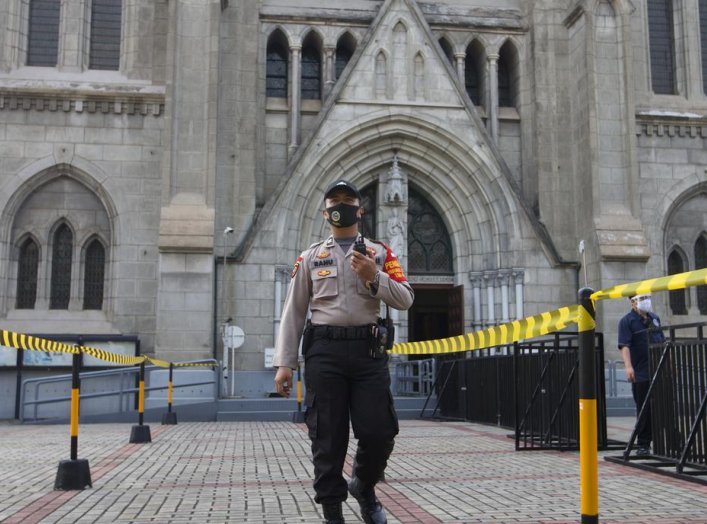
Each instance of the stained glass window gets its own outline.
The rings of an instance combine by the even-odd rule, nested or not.
[[[21,309],[34,309],[36,299],[39,256],[39,249],[36,243],[31,239],[27,239],[20,248],[18,264],[17,294],[16,301],[16,308]]]
[[[91,9],[91,28],[89,62],[89,69],[110,70],[118,70],[120,63],[122,0],[92,0]]]
[[[267,48],[266,79],[266,96],[271,97],[287,98],[288,85],[288,51],[281,33],[277,32],[270,36]]]
[[[302,85],[301,90],[303,99],[312,99],[317,100],[321,98],[321,58],[319,50],[313,45],[309,44],[304,46],[302,52]]]
[[[409,191],[408,220],[408,272],[419,274],[453,274],[453,267],[451,241],[445,225],[440,215],[424,197],[410,186]]]
[[[84,296],[83,309],[101,309],[103,302],[104,279],[105,265],[105,250],[101,242],[96,239],[92,241],[86,249],[84,275]]]
[[[53,238],[51,280],[50,305],[50,309],[68,309],[70,297],[72,260],[73,239],[73,235],[70,229],[66,224],[62,224],[56,231]]]
[[[360,227],[362,235],[368,238],[377,238],[376,228],[377,218],[376,209],[377,211],[377,183],[374,183],[367,186],[361,190],[362,201],[361,203],[364,208],[364,213],[361,222]]]
[[[669,292],[669,301],[672,314],[677,315],[687,315],[687,308],[684,288],[679,290],[673,290]],[[685,267],[683,258],[677,250],[673,250],[668,257],[668,274],[671,275],[681,273],[685,271]]]
[[[695,244],[694,252],[695,252],[695,270],[707,268],[707,236],[703,233],[698,239]],[[707,285],[696,286],[697,298],[697,303],[700,314],[707,315]]]

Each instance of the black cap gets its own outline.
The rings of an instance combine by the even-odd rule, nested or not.
[[[325,191],[324,198],[329,198],[331,194],[338,190],[342,190],[355,197],[361,202],[362,198],[360,193],[354,184],[344,179],[340,179],[330,184]]]

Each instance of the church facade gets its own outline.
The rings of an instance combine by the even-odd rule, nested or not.
[[[174,361],[221,356],[221,331],[226,324],[242,327],[246,339],[236,351],[237,370],[262,370],[267,348],[273,347],[292,264],[299,253],[328,233],[321,212],[324,187],[337,178],[348,178],[364,195],[364,232],[393,246],[417,294],[412,310],[395,315],[400,340],[425,340],[450,336],[576,303],[578,287],[602,288],[707,266],[707,3],[700,0],[446,0],[435,2],[391,0],[0,0],[0,317],[3,328],[30,333],[137,334],[144,352]],[[667,324],[706,320],[707,290],[704,286],[654,297],[654,307]],[[607,301],[598,305],[598,329],[608,334],[607,348],[612,348],[618,319],[628,308],[626,301]]]

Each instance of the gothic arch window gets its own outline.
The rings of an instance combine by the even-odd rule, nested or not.
[[[376,57],[375,68],[375,90],[376,96],[381,97],[385,96],[387,92],[386,85],[387,87],[387,59],[385,53],[381,50]]]
[[[338,80],[346,66],[355,52],[356,46],[355,40],[350,33],[347,32],[339,38],[336,49],[335,64],[335,78]]]
[[[59,29],[61,0],[31,0],[29,6],[27,66],[37,66],[52,67],[57,66],[59,38]]]
[[[506,41],[499,51],[498,72],[498,101],[500,107],[517,107],[517,99],[519,76],[519,63],[517,50],[511,41]]]
[[[102,309],[103,299],[105,268],[105,249],[102,243],[98,239],[94,239],[88,245],[85,251],[84,274],[84,290],[83,309],[88,310],[98,310]]]
[[[304,41],[302,49],[301,91],[303,99],[317,100],[321,99],[321,46],[319,40],[314,32],[310,32]]]
[[[419,51],[415,56],[414,61],[414,80],[413,89],[414,99],[420,100],[425,98],[424,93],[425,67],[424,57],[422,55]]]
[[[110,70],[119,70],[120,60],[121,34],[122,0],[91,0],[91,22],[89,64],[89,69]]]
[[[360,191],[362,199],[361,205],[364,209],[364,213],[361,220],[361,234],[368,238],[377,238],[377,233],[376,229],[377,221],[377,204],[378,202],[377,193],[378,183],[373,183],[366,186]]]
[[[448,60],[453,66],[455,65],[454,60],[454,54],[453,49],[450,43],[445,37],[441,37],[438,41],[444,53]]]
[[[38,268],[39,262],[39,245],[31,238],[27,238],[20,246],[18,261],[16,304],[16,309],[34,309],[37,295]]]
[[[466,49],[465,66],[465,77],[464,79],[466,91],[475,106],[479,106],[483,105],[484,66],[485,54],[484,48],[478,40],[474,40]]]
[[[425,198],[425,197],[411,186],[408,189],[409,202],[408,209],[408,271],[412,274],[435,274],[442,275],[453,274],[453,266],[451,242],[447,229],[439,213]]]
[[[73,234],[68,225],[64,223],[57,228],[53,236],[52,249],[51,281],[50,300],[50,309],[68,309],[70,297],[73,242]]]
[[[650,61],[651,80],[653,92],[657,94],[675,94],[675,56],[673,22],[673,0],[647,0],[648,26]]]
[[[681,289],[679,290],[674,290],[669,292],[669,298],[670,308],[673,315],[687,315],[687,306],[685,290]],[[668,274],[671,275],[681,273],[685,271],[686,266],[684,258],[681,252],[676,248],[674,248],[669,255],[667,263],[668,267]]]
[[[276,30],[270,36],[268,40],[266,55],[266,95],[269,97],[286,98],[288,90],[288,49],[287,40],[280,30]]]
[[[695,263],[695,270],[707,268],[707,233],[703,232],[697,240],[694,247]],[[698,311],[703,315],[707,315],[707,285],[696,286]]]

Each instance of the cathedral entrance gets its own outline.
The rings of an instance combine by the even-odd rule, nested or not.
[[[415,299],[413,305],[408,313],[408,337],[411,342],[439,339],[463,334],[463,286],[419,284],[413,286],[415,293]]]

